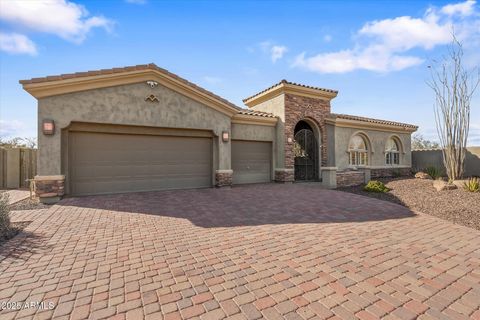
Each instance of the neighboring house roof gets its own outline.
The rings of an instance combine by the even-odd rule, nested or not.
[[[403,123],[386,120],[377,119],[358,116],[343,114],[330,113],[332,114],[328,115],[328,119],[334,120],[338,119],[342,119],[356,121],[365,122],[383,125],[401,127],[411,129],[418,129],[418,126],[410,124]]]
[[[243,99],[243,102],[249,106],[251,106],[262,102],[266,99],[270,99],[272,96],[280,94],[285,92],[289,93],[290,92],[298,94],[311,96],[331,99],[335,97],[338,93],[338,91],[330,89],[304,85],[288,81],[284,79],[268,88],[251,96],[247,98]]]

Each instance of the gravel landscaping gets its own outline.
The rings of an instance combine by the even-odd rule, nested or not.
[[[29,210],[42,209],[46,209],[50,207],[49,205],[44,204],[40,203],[38,199],[32,199],[29,198],[22,200],[13,204],[9,206],[10,211],[19,210]]]
[[[460,189],[437,191],[434,189],[432,180],[427,180],[411,178],[400,178],[396,179],[380,179],[391,191],[382,193],[367,192],[363,190],[363,186],[340,188],[337,190],[348,192],[397,203],[407,207],[413,211],[417,211],[451,221],[455,223],[480,230],[480,192],[473,193]]]

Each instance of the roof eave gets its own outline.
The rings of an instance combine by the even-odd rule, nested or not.
[[[237,113],[232,118],[231,122],[234,124],[242,124],[257,125],[272,126],[276,126],[278,119],[277,117],[267,117],[255,115],[249,115],[245,114]]]
[[[25,81],[20,81],[24,89],[37,99],[63,94],[128,84],[144,82],[151,80],[155,81],[162,85],[178,92],[188,97],[213,107],[213,108],[226,114],[232,116],[237,113],[240,108],[223,100],[196,88],[176,78],[162,72],[158,70],[149,68],[149,69],[127,71],[115,73],[77,77],[53,79],[57,77],[52,77],[53,80],[35,82]]]
[[[368,129],[380,131],[390,131],[403,133],[407,132],[408,133],[412,133],[417,131],[418,127],[413,125],[391,124],[386,124],[366,121],[337,118],[326,118],[325,120],[327,124],[331,124],[340,127],[354,128],[361,129]]]
[[[266,90],[265,91],[251,97],[244,99],[243,102],[250,108],[261,103],[274,98],[282,94],[292,94],[304,96],[312,98],[320,99],[329,101],[336,97],[338,93],[337,91],[330,91],[312,88],[292,84],[290,83],[282,82]]]

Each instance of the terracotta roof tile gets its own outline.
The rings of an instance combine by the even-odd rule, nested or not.
[[[328,118],[334,119],[338,118],[350,120],[361,121],[367,122],[374,123],[389,125],[405,127],[410,128],[417,128],[419,127],[411,124],[402,123],[386,120],[377,119],[358,116],[343,114],[339,114],[331,113]]]
[[[245,102],[266,92],[282,84],[287,84],[302,87],[331,93],[337,93],[339,92],[335,90],[318,87],[305,85],[292,82],[291,82],[284,79],[279,82],[251,96],[244,99],[243,98],[243,102]]]
[[[270,113],[266,112],[251,110],[247,109],[243,109],[238,113],[241,114],[250,115],[264,117],[271,118],[275,118],[276,116]]]
[[[152,63],[140,65],[130,66],[119,68],[105,69],[83,72],[71,73],[52,76],[43,77],[39,78],[34,78],[27,80],[20,80],[19,82],[23,85],[59,80],[61,80],[91,76],[125,72],[139,70],[155,70],[176,79],[193,88],[211,97],[221,101],[226,104],[235,109],[239,110],[243,109],[223,98],[183,78],[164,69],[159,67]]]

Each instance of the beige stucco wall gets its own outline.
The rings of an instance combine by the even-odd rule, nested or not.
[[[407,167],[411,167],[411,137],[410,133],[381,131],[341,127],[335,126],[335,165],[340,170],[348,168],[349,157],[347,152],[350,139],[353,135],[360,132],[368,137],[370,145],[370,155],[369,167],[374,168]],[[384,153],[387,139],[392,136],[396,136],[401,141],[400,165],[393,166],[385,164],[385,153]]]
[[[285,96],[286,95],[282,94],[269,100],[261,103],[251,108],[253,110],[267,112],[271,113],[279,118],[276,127],[276,135],[275,158],[274,161],[276,169],[278,164],[278,166],[283,167],[285,156],[285,105]]]
[[[232,139],[241,140],[266,141],[274,141],[276,136],[276,130],[275,126],[252,125],[248,124],[243,124],[233,123],[231,126],[231,130],[232,134],[231,135]]]
[[[38,175],[52,175],[63,174],[61,167],[61,129],[66,127],[73,121],[130,125],[213,130],[216,136],[214,145],[218,145],[218,159],[214,169],[231,169],[230,152],[230,142],[226,143],[220,141],[221,132],[225,130],[230,131],[230,117],[181,94],[160,85],[153,88],[143,82],[139,83],[85,91],[48,97],[39,99],[38,106],[39,137],[38,170]],[[52,136],[45,136],[41,131],[41,124],[43,119],[54,119],[57,132]],[[158,96],[159,102],[147,102],[144,98],[151,94]]]
[[[335,147],[335,128],[336,127],[331,124],[326,124],[326,128],[327,134],[326,133],[327,141],[326,140],[327,148],[327,167],[334,167],[336,166],[335,161],[336,145]]]

